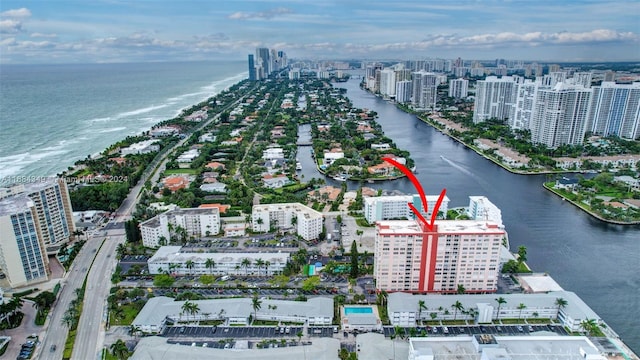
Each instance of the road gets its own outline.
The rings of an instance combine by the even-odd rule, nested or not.
[[[71,270],[63,284],[57,303],[53,309],[49,324],[49,328],[57,331],[47,331],[40,352],[40,359],[49,359],[56,360],[61,359],[64,346],[69,330],[63,325],[62,319],[72,300],[76,297],[75,289],[80,288],[88,272],[83,308],[77,328],[77,332],[72,355],[72,359],[99,359],[104,342],[107,311],[107,299],[111,285],[111,276],[116,265],[115,251],[119,243],[125,243],[124,222],[130,218],[132,213],[135,209],[140,191],[148,178],[157,179],[164,165],[169,154],[188,140],[189,135],[179,142],[159,160],[160,166],[158,171],[149,170],[145,172],[138,184],[132,188],[129,194],[117,211],[118,216],[107,224],[103,232],[99,232],[89,239],[76,258]],[[204,128],[219,118],[220,114],[244,100],[247,95],[255,91],[255,86],[242,96],[219,112],[219,114],[198,126],[194,131]],[[50,351],[52,345],[56,345],[56,351]]]

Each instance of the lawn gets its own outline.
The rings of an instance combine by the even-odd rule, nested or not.
[[[183,174],[187,174],[194,175],[196,174],[198,170],[196,169],[184,168],[180,168],[182,169],[168,169],[164,171],[164,175]]]
[[[138,305],[133,304],[125,304],[119,307],[123,310],[122,317],[118,317],[114,316],[114,312],[110,310],[110,319],[111,325],[131,325],[132,322],[141,310]]]

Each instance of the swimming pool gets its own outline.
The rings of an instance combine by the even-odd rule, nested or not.
[[[345,315],[354,314],[372,314],[374,310],[370,307],[345,307],[344,310]]]

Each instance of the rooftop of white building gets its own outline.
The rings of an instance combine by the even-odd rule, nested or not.
[[[296,316],[305,317],[333,317],[333,299],[328,297],[314,297],[305,301],[279,300],[265,299],[261,300],[261,309],[257,311],[258,316],[263,315],[278,317]],[[223,311],[223,317],[234,318],[247,318],[253,314],[252,298],[225,298],[221,299],[197,300],[190,301],[198,305],[200,317],[207,312],[211,318],[215,318]],[[159,325],[163,323],[164,319],[168,316],[177,318],[183,312],[182,307],[185,301],[175,301],[171,297],[158,296],[150,299],[136,317],[132,323],[139,326],[150,325]]]
[[[562,336],[556,335],[534,336],[504,336],[476,335],[474,336],[463,336],[439,338],[410,338],[410,348],[414,350],[415,359],[427,359],[434,358],[444,360],[478,360],[482,359],[493,360],[543,360],[556,359],[561,360],[607,359],[598,352],[597,348],[588,338],[581,336]],[[483,341],[488,344],[484,347],[477,345]]]
[[[5,198],[0,201],[0,216],[5,216],[23,212],[29,209],[29,207],[33,206],[33,201],[29,197],[24,194],[19,194]]]
[[[273,264],[280,263],[286,263],[290,256],[288,252],[269,252],[251,253],[247,252],[231,253],[209,253],[187,252],[181,252],[182,246],[161,246],[156,252],[148,261],[148,263],[161,262],[181,263],[190,260],[197,263],[204,262],[208,259],[212,259],[217,263],[226,263],[233,262],[237,260],[248,259],[252,261],[257,259],[261,259],[265,261],[269,261]]]
[[[284,347],[264,349],[251,349],[241,350],[229,349],[219,349],[173,344],[167,343],[165,338],[159,337],[143,337],[136,347],[135,351],[130,360],[137,360],[173,359],[188,360],[215,359],[238,360],[260,359],[265,360],[294,360],[305,359],[324,360],[338,360],[338,353],[340,349],[340,344],[339,340],[330,338],[313,338],[311,345],[288,347]]]
[[[557,305],[555,303],[556,299],[561,298],[567,301],[567,305],[563,308],[563,312],[575,319],[590,319],[599,320],[600,318],[584,301],[573,292],[565,291],[553,291],[555,292],[531,294],[470,294],[448,295],[431,294],[427,295],[414,295],[407,293],[397,292],[388,295],[388,312],[418,312],[418,301],[423,300],[428,309],[436,309],[440,307],[450,309],[451,305],[457,301],[461,302],[464,308],[475,308],[480,303],[490,304],[495,308],[498,306],[495,299],[502,296],[508,303],[502,305],[502,309],[519,306],[517,305],[521,303],[525,304],[529,309],[538,308],[543,308],[556,309]]]
[[[435,225],[439,233],[453,233],[462,234],[467,233],[471,234],[476,233],[485,233],[489,234],[496,233],[504,233],[504,230],[500,229],[498,225],[492,222],[471,220],[436,220]],[[388,220],[377,222],[378,231],[381,235],[404,234],[419,234],[423,231],[416,220]]]

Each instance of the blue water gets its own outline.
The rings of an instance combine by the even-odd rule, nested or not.
[[[354,314],[371,314],[373,313],[373,309],[369,307],[345,307],[344,310],[345,315]]]
[[[60,65],[0,65],[0,178],[13,175],[48,176],[61,172],[78,160],[100,152],[113,143],[129,135],[134,135],[146,130],[158,122],[174,117],[183,109],[214,95],[247,77],[245,61],[229,62],[196,62]]]

